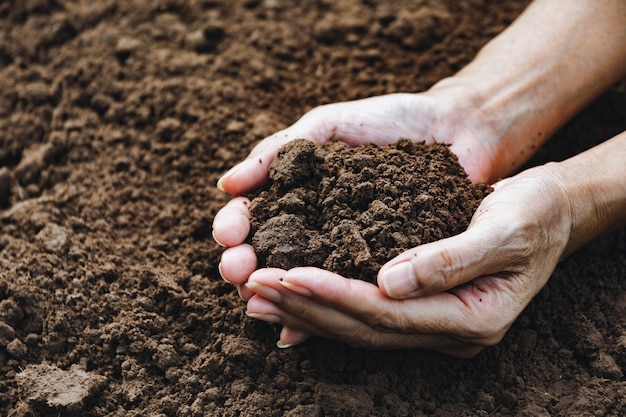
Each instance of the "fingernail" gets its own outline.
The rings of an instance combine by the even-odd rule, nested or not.
[[[286,349],[291,347],[295,345],[291,344],[289,344],[283,343],[280,339],[276,344],[277,347],[281,349]]]
[[[415,275],[413,267],[410,262],[402,262],[393,266],[381,274],[379,278],[379,285],[381,285],[389,296],[393,298],[404,298],[418,289]]]
[[[308,297],[313,297],[313,293],[308,289],[306,288],[290,282],[287,282],[281,279],[279,282],[283,286],[291,291],[303,296]]]
[[[248,288],[255,293],[268,300],[274,302],[281,302],[281,297],[280,293],[276,290],[272,288],[257,282],[252,281],[245,284],[247,288]]]
[[[238,284],[234,285],[236,286],[237,292],[240,298],[245,299],[247,299],[246,298],[242,292],[242,290],[243,286]]]
[[[225,192],[225,190],[223,186],[223,182],[224,176],[223,176],[218,180],[216,185],[219,190]]]
[[[280,322],[280,318],[278,316],[271,314],[258,313],[254,313],[246,312],[245,314],[249,317],[271,323],[276,323]]]
[[[218,264],[217,268],[221,278],[225,281],[228,282],[224,277],[222,270],[222,263],[221,260]]]
[[[234,284],[232,282],[225,278],[222,269],[222,262],[219,262],[217,267],[220,277],[226,282],[230,284]]]
[[[212,230],[212,237],[213,239],[218,245],[222,247],[226,247],[226,245],[219,241],[215,236],[215,232],[216,231]]]
[[[252,162],[252,159],[248,158],[233,167],[229,170],[218,180],[217,185],[216,185],[219,190],[224,191],[225,191],[223,184],[223,181],[228,178],[232,176],[247,166]]]

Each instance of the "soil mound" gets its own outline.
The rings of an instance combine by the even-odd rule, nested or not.
[[[270,168],[270,180],[265,190],[252,200],[251,207],[252,216],[251,241],[257,253],[261,265],[288,269],[298,266],[315,266],[330,270],[344,276],[375,282],[376,273],[384,263],[407,249],[455,235],[466,229],[474,212],[491,188],[484,184],[472,184],[457,159],[445,145],[437,144],[430,146],[405,139],[384,147],[369,145],[351,148],[340,142],[332,142],[326,147],[318,147],[310,140],[300,139],[289,143],[282,148]]]

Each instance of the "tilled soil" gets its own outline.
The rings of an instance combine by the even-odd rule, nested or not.
[[[245,156],[254,142],[290,124],[315,105],[399,91],[418,91],[455,72],[520,13],[528,1],[411,1],[163,0],[99,1],[8,0],[0,3],[0,415],[163,416],[294,416],[623,415],[626,411],[626,258],[626,233],[623,227],[561,262],[547,286],[520,317],[502,342],[469,361],[421,351],[364,351],[321,339],[287,350],[276,349],[277,328],[246,318],[244,305],[233,288],[218,277],[217,266],[221,250],[210,238],[213,216],[229,198],[214,187],[219,175]],[[533,164],[567,157],[626,128],[626,98],[623,87],[601,98],[538,152]]]

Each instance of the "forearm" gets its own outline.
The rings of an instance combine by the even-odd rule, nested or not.
[[[471,97],[469,104],[472,108],[458,110],[469,115],[467,119],[494,133],[494,162],[492,180],[504,176],[517,168],[556,130],[582,108],[626,74],[626,0],[579,0],[575,1],[537,0],[506,30],[485,46],[471,63],[454,76],[444,80],[434,86],[432,90],[456,88]],[[467,102],[460,105],[468,107]]]
[[[604,234],[626,223],[626,131],[589,150],[567,160],[552,165],[554,176],[560,183],[570,202],[571,231],[564,255],[570,254],[595,238]]]

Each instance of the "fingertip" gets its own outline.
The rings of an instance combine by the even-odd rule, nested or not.
[[[256,294],[244,285],[236,285],[239,297],[246,301],[250,300],[250,299]]]
[[[212,237],[215,242],[220,246],[222,247],[226,247],[227,245],[222,242],[217,238],[215,234],[215,230],[213,229],[211,233],[212,233]]]
[[[230,281],[229,281],[224,277],[223,268],[222,262],[220,261],[217,266],[218,272],[221,278],[225,281],[230,283]]]
[[[300,344],[307,340],[311,336],[309,333],[290,327],[284,326],[281,331],[279,340],[276,345],[279,349],[286,349]]]
[[[416,277],[414,267],[412,263],[408,261],[404,261],[391,266],[380,272],[378,276],[378,285],[387,296],[391,298],[400,299],[408,298],[417,294],[419,287]]]
[[[216,184],[216,186],[219,190],[224,192],[226,191],[223,184],[224,180],[224,177],[220,177],[222,178],[219,178]]]
[[[235,192],[238,188],[238,183],[237,178],[240,172],[246,173],[246,171],[250,168],[251,164],[251,159],[247,158],[231,168],[218,180],[217,184],[217,188],[223,191],[228,192],[234,195],[239,195],[240,193]]]
[[[244,242],[250,231],[250,216],[249,207],[250,199],[243,197],[235,197],[224,206],[215,216],[212,227],[212,237],[220,246],[231,247],[236,246]]]
[[[250,156],[228,171],[218,180],[217,185],[218,189],[222,190],[230,194],[238,196],[259,188],[265,183],[268,177],[269,167],[272,158],[265,155]]]
[[[226,249],[222,254],[221,260],[218,265],[218,269],[221,275],[226,281],[237,284],[244,284],[257,268],[257,261],[256,254],[253,247],[248,244],[242,244],[240,245]]]

